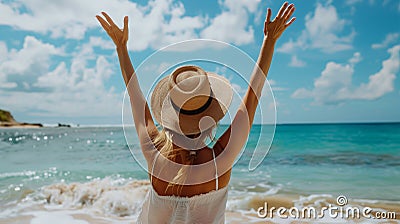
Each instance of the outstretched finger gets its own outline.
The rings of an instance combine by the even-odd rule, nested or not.
[[[286,19],[288,16],[288,15],[292,13],[294,6],[294,4],[290,4],[287,8],[282,16],[282,18]]]
[[[294,17],[284,26],[286,27],[290,26],[296,19],[296,17]]]
[[[292,7],[290,11],[288,13],[284,18],[285,21],[289,20],[290,18],[293,14],[295,10],[295,7]]]
[[[97,15],[96,16],[96,17],[99,22],[105,31],[108,33],[110,32],[110,25],[106,22],[108,21],[106,21],[101,17]]]
[[[124,19],[123,35],[124,39],[126,39],[127,41],[128,37],[128,32],[129,34],[128,29],[128,16],[125,16]]]
[[[266,20],[267,24],[271,22],[272,11],[269,7],[267,10],[267,16]]]
[[[280,9],[279,12],[277,16],[278,18],[282,17],[283,14],[286,8],[287,8],[288,2],[285,2]]]
[[[116,26],[112,19],[111,18],[107,13],[103,12],[102,13],[103,15],[106,19],[108,23],[112,26]]]

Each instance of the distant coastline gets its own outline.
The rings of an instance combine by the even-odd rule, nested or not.
[[[108,127],[134,127],[133,123],[129,125],[119,124],[98,124],[78,125],[80,124],[75,125],[59,123],[55,124],[30,123],[24,122],[19,122],[15,120],[11,112],[4,110],[0,109],[0,127],[30,128],[49,127]],[[400,121],[353,121],[355,122],[347,121],[348,122],[344,121],[340,122],[302,122],[294,123],[296,122],[280,123],[276,123],[276,126],[280,126],[313,125],[375,125],[396,124],[400,124]],[[254,123],[253,126],[264,126],[275,125],[268,123],[264,124]],[[229,124],[221,123],[220,126],[229,126]]]
[[[4,128],[2,127],[9,128],[38,128],[44,127],[46,126],[41,123],[34,123],[20,122],[16,121],[11,113],[11,112],[4,110],[0,109],[0,128]],[[69,128],[72,126],[69,124],[58,123],[55,125],[51,127],[64,127]],[[76,126],[79,127],[79,125]]]
[[[44,126],[40,123],[31,123],[21,122],[17,122],[9,111],[1,110],[0,108],[0,127],[14,127],[37,128],[42,127]]]

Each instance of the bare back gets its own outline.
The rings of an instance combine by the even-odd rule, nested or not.
[[[211,191],[216,190],[216,179],[213,179],[207,182],[199,184],[191,185],[175,185],[168,187],[169,182],[164,181],[151,174],[149,174],[152,181],[152,185],[155,190],[159,195],[168,196],[173,196],[191,197],[195,195],[205,194]],[[219,147],[214,147],[214,149],[207,147],[196,151],[197,155],[192,165],[199,165],[213,160],[214,156],[212,150],[214,150],[215,156],[218,157],[222,153],[223,149]],[[224,188],[229,184],[231,173],[231,168],[226,172],[218,177],[218,189]],[[182,157],[176,156],[174,162],[181,164],[183,164]],[[189,151],[185,150],[181,153],[185,153],[189,154]],[[205,172],[216,172],[213,170],[208,171],[202,171]],[[178,147],[174,146],[174,150],[179,149]],[[168,172],[167,167],[163,172]],[[149,166],[149,171],[151,168],[149,164]],[[185,157],[185,155],[182,156]]]

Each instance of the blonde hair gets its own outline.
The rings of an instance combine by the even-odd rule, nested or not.
[[[191,165],[193,165],[194,161],[196,158],[196,154],[193,155],[189,153],[189,156],[187,153],[188,150],[180,148],[174,148],[171,131],[167,130],[163,128],[153,139],[153,144],[165,158],[175,161],[178,156],[180,156],[182,164],[185,165],[180,168],[176,175],[171,182],[169,182],[165,192],[171,187],[174,188],[175,186],[178,187],[178,191],[181,191],[185,182]],[[215,142],[216,140],[213,133],[217,126],[214,126],[206,131],[199,135],[199,142],[204,142],[209,138],[211,142]]]

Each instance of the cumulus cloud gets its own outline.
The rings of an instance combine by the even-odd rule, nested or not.
[[[305,22],[305,30],[303,30],[300,36],[296,40],[291,39],[286,43],[285,43],[277,50],[280,52],[291,53],[299,49],[318,49],[324,52],[331,53],[345,50],[352,49],[352,41],[356,33],[353,31],[345,35],[342,34],[347,23],[346,20],[340,18],[335,7],[328,2],[325,6],[318,2],[314,12],[306,15]]]
[[[354,91],[353,98],[354,99],[374,100],[382,96],[387,93],[394,91],[394,81],[399,70],[400,66],[400,56],[399,58],[400,50],[400,45],[397,45],[387,51],[391,54],[389,59],[383,61],[382,65],[382,69],[377,73],[369,77],[369,83],[363,83]]]
[[[120,110],[122,93],[116,93],[113,87],[109,88],[105,88],[105,83],[109,78],[112,73],[111,66],[103,56],[97,57],[95,65],[89,65],[88,61],[84,58],[76,57],[71,61],[71,66],[61,61],[53,70],[50,61],[54,55],[61,56],[65,54],[62,49],[50,44],[45,43],[31,36],[26,36],[22,49],[12,49],[6,52],[5,60],[0,61],[0,77],[8,86],[0,85],[0,102],[7,102],[7,107],[14,111],[27,112],[31,115],[48,116],[62,116],[66,117],[75,116],[119,116]]]
[[[295,55],[293,55],[291,59],[291,61],[289,65],[289,66],[294,67],[303,67],[307,64],[305,62],[301,60]]]
[[[226,0],[220,3],[223,9],[222,13],[211,19],[211,22],[208,27],[201,31],[201,37],[210,39],[214,39],[221,40],[239,45],[251,43],[253,41],[254,33],[253,27],[249,26],[248,25],[249,14],[256,13],[260,2],[260,0]]]
[[[382,62],[382,68],[376,73],[369,76],[369,81],[366,83],[362,83],[356,87],[352,85],[352,77],[354,73],[354,65],[361,60],[361,55],[356,52],[347,64],[340,64],[333,62],[329,62],[320,76],[314,82],[314,88],[310,90],[303,88],[297,89],[292,95],[293,98],[313,98],[315,104],[336,104],[351,100],[375,100],[394,90],[394,81],[399,70],[400,65],[400,45],[396,45],[388,50],[390,57]]]
[[[175,3],[171,0],[156,0],[148,3],[144,10],[136,7],[135,12],[131,12],[128,14],[132,14],[130,34],[131,38],[130,44],[130,48],[134,50],[143,50],[147,48],[151,48],[156,49],[172,43],[198,37],[196,31],[204,26],[205,22],[203,17],[199,16],[185,16],[185,9],[183,4],[179,2]],[[122,15],[118,17],[122,19]]]
[[[100,8],[102,4],[96,3],[96,1],[79,1],[75,0],[69,1],[65,0],[55,1],[35,0],[31,1],[27,0],[18,0],[11,3],[2,1],[0,4],[0,13],[2,17],[0,24],[12,26],[17,29],[36,32],[44,34],[50,34],[54,37],[76,38],[81,39],[88,28],[96,25],[93,16]]]
[[[352,65],[354,66],[356,64],[362,60],[362,57],[360,53],[358,52],[354,53],[354,54],[352,58],[350,58],[348,62]]]
[[[50,57],[54,55],[59,55],[63,54],[63,50],[52,45],[44,43],[31,36],[25,36],[23,47],[19,51],[14,49],[7,50],[7,47],[0,47],[2,52],[0,63],[0,80],[1,82],[0,87],[16,89],[22,91],[31,87],[30,82],[49,70],[48,69],[50,62]]]
[[[399,39],[400,35],[399,33],[388,33],[382,43],[371,44],[373,45],[371,47],[374,49],[380,49],[388,47],[389,45],[394,43]]]
[[[175,3],[171,0],[154,0],[147,2],[147,5],[142,5],[126,0],[117,1],[95,0],[80,1],[76,0],[61,0],[55,1],[37,0],[33,1],[27,0],[20,0],[12,4],[0,2],[0,13],[2,17],[0,24],[12,26],[17,29],[36,32],[44,34],[49,34],[54,38],[83,39],[87,31],[94,28],[100,30],[100,27],[94,16],[102,11],[108,11],[115,20],[116,23],[121,25],[123,16],[130,15],[130,36],[135,37],[134,41],[130,41],[129,46],[130,50],[143,50],[150,47],[158,47],[165,44],[195,37],[195,29],[200,28],[204,26],[203,18],[199,16],[185,16],[185,10],[182,3]]]
[[[0,88],[14,88],[16,87],[16,83],[10,82],[8,81],[6,76],[4,73],[0,73]],[[0,62],[6,61],[8,53],[8,49],[6,43],[0,41]]]
[[[122,18],[126,15],[130,15],[130,36],[129,49],[139,51],[150,48],[156,49],[172,43],[195,38],[211,38],[240,45],[253,42],[253,28],[248,26],[249,15],[257,11],[260,0],[255,1],[251,0],[242,1],[236,0],[229,0],[221,1],[222,12],[213,19],[203,15],[187,16],[182,2],[171,0],[149,0],[145,6],[126,0],[117,1],[95,0],[80,1],[76,0],[60,0],[56,1],[36,0],[17,0],[12,3],[0,2],[0,13],[2,17],[0,25],[7,25],[19,30],[29,31],[49,35],[53,38],[83,39],[88,30],[95,29],[102,30],[94,16],[102,11],[108,11],[116,23],[122,26]]]

